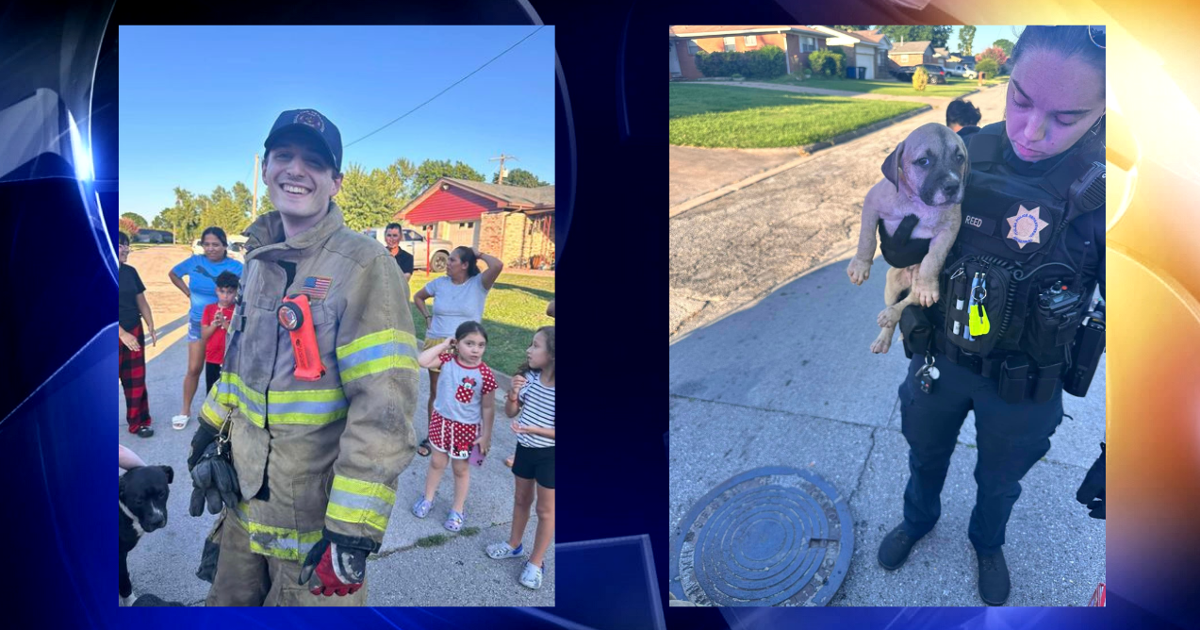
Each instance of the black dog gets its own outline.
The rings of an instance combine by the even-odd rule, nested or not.
[[[173,469],[168,466],[145,466],[129,470],[119,479],[120,527],[120,575],[119,582],[120,606],[131,606],[136,598],[132,598],[132,586],[127,567],[127,555],[137,544],[143,534],[165,527],[167,523],[167,502],[169,495],[169,484],[173,482]]]

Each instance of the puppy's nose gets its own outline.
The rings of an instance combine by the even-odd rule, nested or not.
[[[959,187],[957,183],[951,183],[943,186],[944,193],[948,196],[952,196],[956,194]]]

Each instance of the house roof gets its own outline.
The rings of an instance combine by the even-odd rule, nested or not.
[[[935,53],[940,55],[947,56],[949,55],[947,48],[941,47],[935,47],[934,49]]]
[[[710,25],[708,26],[670,26],[669,31],[670,35],[687,37],[708,36],[719,36],[775,32],[779,30],[789,30],[815,37],[827,38],[832,37],[823,32],[800,25]]]
[[[839,36],[855,40],[858,42],[869,44],[878,47],[882,47],[878,40],[882,38],[882,34],[876,39],[872,39],[862,35],[860,31],[846,31],[828,26],[813,27],[835,33]]]
[[[443,180],[486,196],[492,197],[514,206],[553,206],[555,202],[554,197],[554,186],[550,185],[534,188],[494,184],[446,177]]]
[[[910,54],[914,53],[923,54],[926,49],[930,47],[931,41],[919,41],[900,43],[894,43],[890,54]]]
[[[884,34],[876,31],[868,30],[859,30],[850,32],[857,37],[873,43],[880,43],[885,36]]]

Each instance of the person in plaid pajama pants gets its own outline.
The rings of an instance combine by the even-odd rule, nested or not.
[[[135,269],[126,264],[130,247],[128,237],[121,232],[118,239],[119,273],[119,301],[120,377],[126,400],[129,431],[143,437],[151,437],[153,433],[145,380],[145,361],[144,352],[145,332],[142,325],[142,319],[148,325],[152,342],[156,344],[156,335],[153,325],[152,313],[144,295],[145,287]]]

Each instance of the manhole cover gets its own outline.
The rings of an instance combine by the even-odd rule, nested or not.
[[[827,605],[844,580],[853,550],[853,529],[847,504],[832,485],[813,472],[785,467],[764,467],[744,472],[721,484],[697,502],[673,533],[670,589],[677,598],[703,605],[730,606],[783,606]]]

